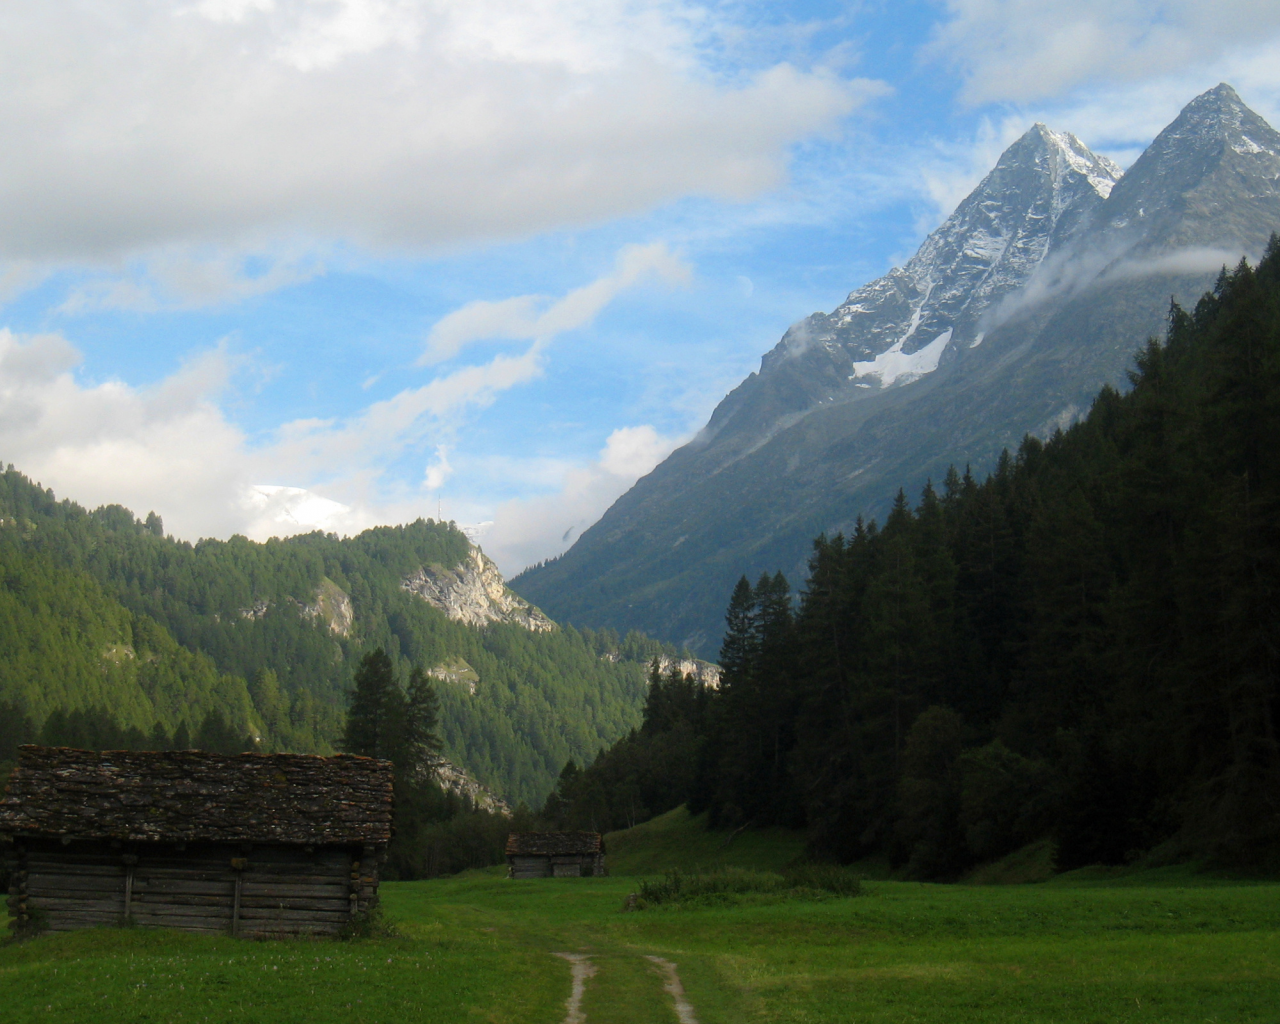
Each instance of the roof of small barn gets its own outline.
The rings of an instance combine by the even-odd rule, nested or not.
[[[580,831],[561,831],[557,832],[515,832],[509,834],[506,849],[507,856],[567,856],[600,854],[604,852],[602,837],[599,833]]]
[[[91,751],[23,745],[0,805],[0,834],[142,841],[211,841],[310,844],[389,842],[392,832],[392,764],[387,761],[349,755],[330,757],[290,754],[221,755],[196,751]]]

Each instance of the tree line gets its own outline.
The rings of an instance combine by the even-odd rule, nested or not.
[[[92,720],[107,746],[132,746],[140,735],[197,736],[208,721],[221,721],[249,749],[326,753],[337,749],[344,725],[345,694],[365,653],[382,649],[400,672],[463,665],[471,683],[440,683],[439,735],[446,755],[510,801],[541,802],[566,758],[587,759],[638,724],[644,691],[644,663],[656,653],[679,653],[644,637],[566,628],[537,634],[504,623],[478,629],[454,622],[400,585],[422,566],[456,566],[467,554],[470,542],[453,524],[425,521],[373,529],[349,539],[316,533],[258,544],[242,537],[186,543],[165,535],[163,522],[153,513],[142,520],[117,505],[89,511],[35,484],[12,466],[0,474],[0,701],[8,701],[30,720],[33,739],[57,713]],[[348,599],[355,619],[345,634],[330,629],[331,601],[340,593]]]
[[[1262,262],[1224,273],[1190,313],[1173,304],[1165,342],[1150,341],[1138,352],[1127,393],[1103,388],[1086,419],[1044,441],[1029,437],[983,481],[953,469],[913,505],[901,491],[883,525],[860,520],[850,536],[818,537],[798,600],[781,574],[739,581],[727,608],[720,690],[694,693],[688,680],[652,678],[643,724],[583,770],[567,765],[546,808],[561,821],[614,827],[685,801],[720,827],[779,824],[807,829],[815,853],[845,861],[882,856],[915,877],[948,878],[1043,838],[1055,840],[1059,867],[1195,856],[1256,863],[1280,856],[1280,389],[1280,248],[1274,238]]]
[[[440,762],[439,701],[431,679],[419,666],[413,666],[405,680],[386,651],[379,648],[366,653],[357,667],[350,693],[341,745],[345,752],[390,760],[394,767],[395,833],[387,852],[384,876],[395,879],[427,878],[503,862],[506,837],[510,830],[531,827],[532,817],[522,804],[512,817],[476,807],[470,800],[441,786],[437,772]]]

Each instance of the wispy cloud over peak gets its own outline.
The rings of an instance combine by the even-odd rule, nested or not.
[[[688,283],[692,270],[661,242],[645,245],[628,245],[619,252],[612,272],[553,301],[537,295],[526,295],[495,301],[481,300],[469,303],[438,321],[428,335],[425,351],[418,361],[420,366],[450,359],[472,342],[495,339],[548,341],[558,335],[590,324],[603,309],[623,291],[651,277],[673,284]]]

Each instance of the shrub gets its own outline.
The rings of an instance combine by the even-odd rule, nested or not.
[[[814,890],[842,897],[856,896],[862,893],[861,878],[848,868],[832,864],[804,864],[787,869],[785,876],[793,888]]]
[[[858,895],[861,891],[860,879],[847,869],[833,865],[804,865],[789,869],[783,874],[736,868],[727,868],[705,873],[686,874],[677,870],[667,873],[663,878],[643,881],[637,893],[628,898],[625,908],[640,910],[659,905],[713,905],[739,902],[742,897],[767,896],[783,899],[808,899]]]

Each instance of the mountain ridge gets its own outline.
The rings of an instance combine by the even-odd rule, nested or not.
[[[118,505],[90,511],[52,494],[11,467],[0,473],[0,716],[0,749],[35,737],[56,716],[110,720],[112,735],[132,729],[139,742],[169,742],[160,736],[196,736],[209,714],[220,717],[228,744],[254,736],[256,749],[329,753],[339,744],[353,670],[368,649],[384,648],[403,677],[414,664],[437,675],[442,666],[466,665],[466,686],[443,679],[437,687],[443,753],[454,766],[501,800],[539,804],[569,759],[583,763],[639,722],[648,665],[653,657],[681,658],[683,652],[642,638],[564,629],[530,629],[526,620],[468,625],[403,586],[426,566],[444,572],[490,562],[451,524],[422,521],[398,527],[379,527],[348,539],[317,533],[258,544],[241,537],[188,544],[165,536],[158,516],[142,521]],[[505,595],[499,575],[485,581],[524,620],[532,614],[516,595]],[[26,720],[26,737],[9,735]]]
[[[802,577],[812,537],[850,530],[858,516],[883,516],[897,486],[919,487],[954,464],[982,470],[1029,432],[1043,437],[1079,418],[1103,384],[1123,385],[1137,338],[1161,333],[1171,294],[1189,305],[1210,286],[1225,260],[1260,254],[1280,218],[1280,137],[1225,84],[1194,99],[1123,176],[1073,137],[1036,125],[1010,147],[987,176],[905,265],[855,291],[831,314],[814,314],[796,325],[712,414],[706,427],[624,495],[566,553],[511,580],[512,587],[558,620],[594,627],[637,628],[714,657],[729,591],[740,574],[781,571]]]

